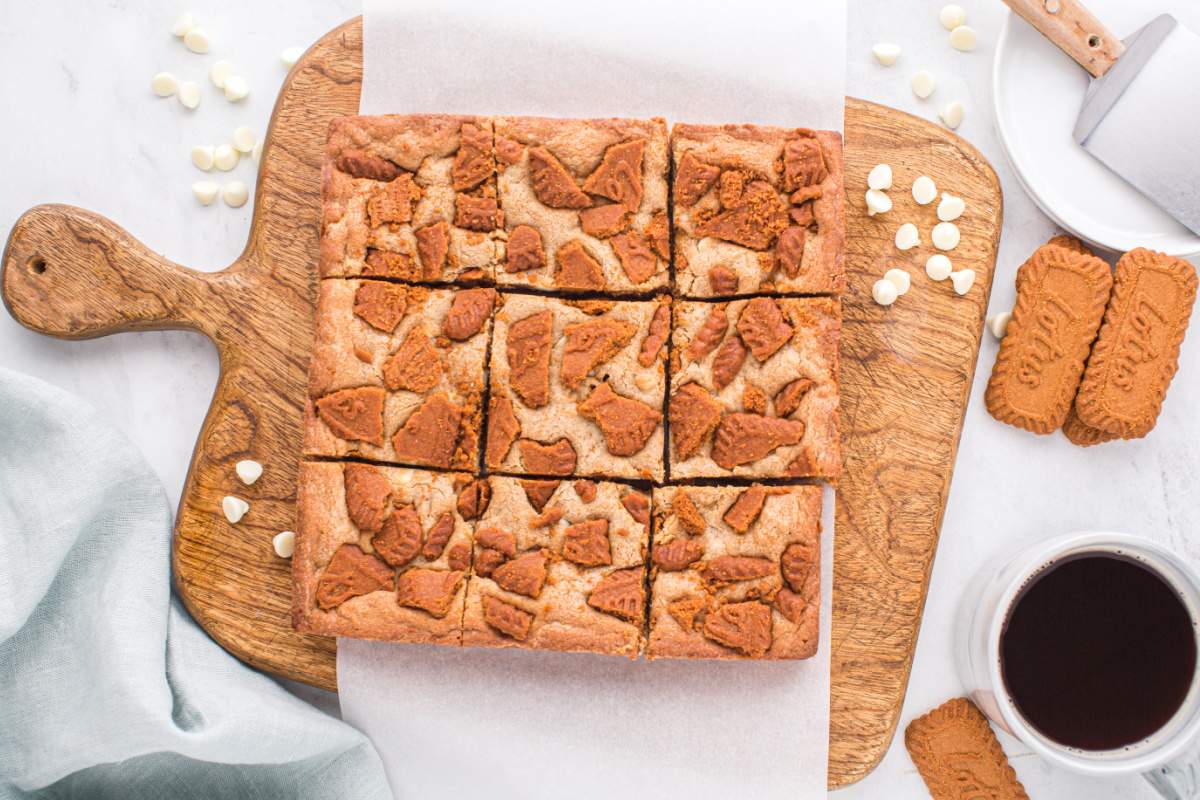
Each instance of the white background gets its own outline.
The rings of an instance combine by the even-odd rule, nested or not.
[[[241,209],[196,207],[188,186],[200,177],[186,157],[192,143],[221,143],[238,123],[263,131],[284,72],[277,55],[285,45],[306,44],[359,10],[353,0],[300,3],[201,0],[192,8],[213,38],[213,53],[231,59],[253,89],[245,103],[231,107],[208,82],[199,60],[165,32],[178,9],[145,0],[80,3],[4,3],[0,21],[0,103],[7,125],[0,163],[6,184],[0,195],[0,229],[8,228],[25,208],[41,202],[71,202],[107,215],[166,257],[200,269],[217,269],[234,259],[244,245],[252,203]],[[996,345],[985,337],[901,726],[961,690],[953,669],[950,628],[957,599],[975,571],[1023,544],[1075,528],[1112,528],[1154,536],[1200,564],[1200,465],[1195,408],[1200,400],[1200,336],[1193,334],[1184,345],[1183,364],[1155,432],[1147,440],[1079,450],[1059,436],[1040,438],[995,423],[983,409],[982,392]],[[998,0],[960,0],[980,36],[980,48],[970,55],[951,50],[937,21],[937,0],[851,0],[848,91],[934,119],[938,105],[953,98],[965,103],[968,116],[960,131],[994,163],[1005,189],[1005,225],[991,311],[1011,306],[1015,268],[1054,228],[1019,189],[998,148],[990,115],[990,54],[1005,12]],[[192,447],[217,378],[216,351],[199,336],[176,333],[127,334],[88,342],[58,342],[28,332],[0,313],[0,365],[33,374],[84,396],[132,437],[177,500]],[[1150,798],[1138,778],[1101,784],[1050,769],[1010,739],[1001,737],[1026,788],[1036,798]],[[882,764],[865,782],[836,796],[904,798],[928,796],[898,738]],[[150,95],[149,78],[162,68],[201,82],[204,100],[196,113]],[[929,101],[917,101],[907,87],[911,73],[924,66],[938,75],[939,89]],[[881,69],[869,56],[871,43],[892,40],[905,48],[898,65]],[[231,176],[252,183],[256,165],[244,162]]]

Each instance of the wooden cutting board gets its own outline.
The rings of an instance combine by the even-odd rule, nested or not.
[[[192,459],[177,517],[173,564],[177,588],[191,614],[224,648],[254,667],[336,691],[335,640],[298,634],[290,628],[290,565],[272,553],[273,534],[294,528],[297,469],[315,293],[321,153],[329,119],[357,112],[362,73],[362,24],[357,18],[321,38],[293,69],[277,100],[260,166],[250,238],[243,254],[224,271],[203,274],[175,264],[148,250],[108,219],[70,206],[39,206],[24,214],[13,228],[3,260],[2,289],[6,307],[23,326],[53,336],[78,340],[131,330],[182,328],[200,331],[217,343],[221,375]],[[843,338],[843,421],[846,473],[839,488],[833,622],[830,786],[846,785],[865,776],[881,758],[891,740],[902,703],[979,342],[1001,220],[1001,195],[994,172],[972,147],[928,122],[864,101],[848,100],[846,109],[847,263],[850,274]],[[975,267],[980,277],[967,297],[955,297],[947,283],[932,284],[921,271],[928,245],[901,255],[891,243],[895,227],[905,220],[919,222],[926,243],[934,211],[914,206],[907,189],[919,171],[968,201],[955,265]],[[868,169],[882,161],[896,167],[895,211],[883,218],[867,219],[862,198]],[[889,310],[870,302],[870,286],[888,267],[909,263],[913,289]],[[235,527],[221,513],[221,498],[230,493],[249,500],[252,511]],[[251,457],[267,467],[258,483],[245,488],[234,475],[234,463]]]

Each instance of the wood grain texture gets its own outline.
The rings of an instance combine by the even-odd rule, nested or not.
[[[1102,77],[1124,52],[1125,47],[1121,39],[1108,30],[1079,0],[1002,0],[1006,5],[1028,22],[1045,37],[1074,60],[1094,77]]]
[[[290,566],[272,553],[271,536],[294,525],[301,414],[312,331],[319,221],[319,166],[328,120],[358,109],[362,64],[362,20],[355,19],[320,39],[296,65],[282,89],[266,140],[249,243],[237,262],[219,273],[197,273],[161,259],[104,218],[66,206],[41,206],[26,213],[12,230],[0,278],[5,302],[13,316],[29,328],[63,338],[84,338],[133,329],[187,328],[203,332],[218,344],[222,374],[189,471],[176,523],[174,567],[177,586],[190,612],[220,645],[249,664],[288,678],[335,690],[335,640],[297,634],[290,628]],[[949,133],[927,122],[864,101],[848,100],[846,113],[847,259],[850,287],[845,299],[842,372],[846,469],[839,491],[834,597],[830,786],[846,785],[866,775],[887,750],[901,707],[980,335],[1000,221],[1000,194],[994,175],[978,153]],[[922,267],[928,246],[900,255],[891,244],[896,225],[917,220],[927,243],[933,208],[916,209],[907,190],[919,171],[968,201],[955,266],[974,266],[980,279],[964,299],[925,278]],[[862,197],[869,168],[884,161],[896,168],[895,211],[882,218],[867,219]],[[914,288],[888,310],[870,301],[870,286],[888,267],[910,262]],[[249,500],[252,510],[236,527],[225,523],[220,499],[231,492]],[[232,466],[247,456],[267,465],[263,477],[251,488],[238,483]]]

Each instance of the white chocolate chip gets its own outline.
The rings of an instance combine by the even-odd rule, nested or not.
[[[911,285],[911,278],[909,274],[906,270],[898,268],[892,268],[885,273],[884,279],[892,283],[896,287],[898,296],[904,296],[908,291]]]
[[[258,140],[255,144],[252,150],[252,156],[256,163],[257,162],[261,161],[262,152],[263,144],[262,140]]]
[[[251,485],[256,482],[263,472],[263,467],[259,462],[252,460],[240,460],[235,466],[235,471],[240,480],[247,485]]]
[[[281,60],[285,67],[289,69],[296,63],[304,52],[304,48],[300,46],[291,46],[283,50],[280,55]]]
[[[950,279],[956,293],[961,296],[967,294],[975,282],[976,274],[973,269],[965,269],[959,271],[951,272]]]
[[[245,184],[240,181],[231,181],[223,186],[221,192],[222,199],[227,205],[234,208],[238,208],[244,205],[248,199],[248,190]]]
[[[222,499],[222,508],[225,516],[231,524],[237,524],[249,510],[250,506],[245,500],[235,496],[227,495]]]
[[[190,31],[195,27],[195,21],[193,15],[189,12],[185,11],[177,17],[170,30],[173,35],[179,38],[183,38]]]
[[[886,213],[892,209],[893,204],[890,198],[886,193],[873,189],[869,189],[866,193],[865,197],[868,215],[869,216]]]
[[[959,244],[960,238],[960,232],[957,226],[951,222],[941,222],[934,226],[931,235],[931,240],[937,249],[946,251],[954,249]]]
[[[947,4],[939,11],[939,20],[943,27],[951,31],[965,23],[966,17],[966,12],[961,6],[954,4]]]
[[[908,250],[917,245],[920,241],[919,232],[915,224],[911,223],[905,223],[898,228],[895,237],[895,244],[898,249],[904,251]]]
[[[911,84],[912,90],[915,95],[922,99],[928,98],[934,91],[936,87],[936,82],[934,76],[926,70],[920,70],[913,76]]]
[[[963,121],[965,114],[965,108],[961,102],[957,101],[952,101],[941,108],[939,115],[945,125],[951,129],[957,129]]]
[[[166,72],[161,72],[153,76],[151,83],[151,87],[154,93],[159,97],[168,97],[174,94],[178,87],[178,80],[172,73]]]
[[[237,150],[229,144],[223,144],[215,148],[214,155],[214,163],[217,168],[223,171],[229,171],[235,168],[239,160],[240,156]]]
[[[919,176],[913,183],[911,190],[912,195],[915,201],[921,205],[927,205],[937,198],[938,192],[935,184],[933,180],[927,176]]]
[[[959,25],[951,31],[949,38],[951,46],[960,51],[968,52],[974,50],[976,46],[977,40],[976,32],[968,26],[964,25]]]
[[[211,145],[197,145],[192,148],[190,156],[193,164],[198,168],[204,171],[210,171],[214,165],[214,158],[215,148]]]
[[[890,189],[892,185],[893,175],[892,168],[887,164],[878,164],[870,171],[867,181],[869,189],[882,191]]]
[[[965,211],[965,201],[960,197],[943,192],[937,210],[937,215],[939,220],[945,222],[951,222],[959,218]]]
[[[213,181],[200,181],[192,184],[192,190],[195,197],[202,205],[207,206],[212,204],[219,192],[219,185]]]
[[[653,388],[656,381],[655,376],[646,371],[638,371],[634,378],[634,382],[638,389],[645,391],[649,391]]]
[[[210,43],[208,35],[202,28],[195,27],[186,32],[183,38],[185,46],[191,51],[198,54],[204,54],[209,51]]]
[[[940,254],[934,254],[927,259],[925,266],[925,270],[928,277],[935,281],[942,281],[948,278],[952,272],[952,264],[950,260],[947,256]]]
[[[877,61],[884,66],[891,66],[896,62],[901,53],[901,48],[897,45],[893,43],[877,43],[872,48],[872,52]]]
[[[185,81],[179,87],[178,94],[180,102],[188,109],[194,109],[199,105],[201,97],[199,84],[191,81]]]
[[[899,295],[897,288],[891,281],[884,279],[880,279],[873,284],[872,291],[872,296],[876,303],[882,306],[889,306],[894,303]]]
[[[1012,312],[1001,312],[988,318],[986,324],[988,329],[992,336],[998,340],[1003,339],[1006,334],[1007,328],[1012,316]]]
[[[247,81],[240,76],[234,75],[230,75],[225,78],[224,92],[226,99],[232,102],[240,101],[248,95],[250,90]]]
[[[232,138],[233,146],[242,153],[248,153],[252,152],[255,146],[257,139],[256,135],[252,129],[247,126],[240,126],[234,130]]]
[[[226,60],[218,60],[210,68],[209,75],[211,82],[218,88],[224,89],[226,80],[232,71],[232,63]]]
[[[291,531],[284,531],[275,535],[272,541],[274,550],[277,555],[282,558],[291,558],[294,552],[295,538],[295,533]]]

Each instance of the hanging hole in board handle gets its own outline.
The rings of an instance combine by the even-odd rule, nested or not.
[[[44,259],[39,255],[33,255],[27,263],[28,268],[34,273],[39,275],[45,273],[47,265]]]
[[[1094,49],[1098,47],[1101,43],[1101,37],[1093,33],[1087,40],[1088,46]]]

